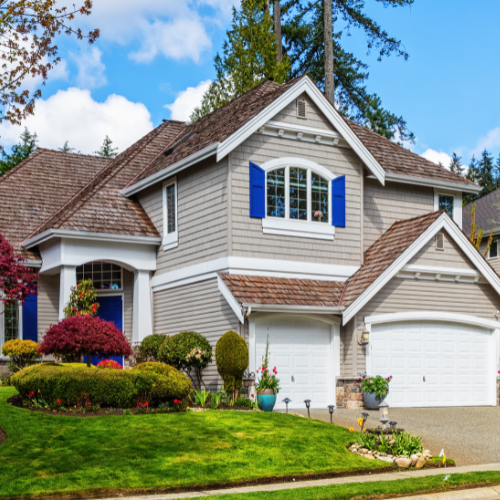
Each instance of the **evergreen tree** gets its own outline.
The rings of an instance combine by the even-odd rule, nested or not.
[[[467,173],[465,174],[465,178],[477,184],[479,180],[479,172],[478,163],[473,154]],[[475,194],[471,194],[463,197],[463,204],[464,206],[479,198],[479,196]]]
[[[117,156],[118,152],[118,148],[113,148],[112,146],[112,142],[113,142],[106,134],[106,136],[101,147],[98,151],[94,151],[94,155],[95,154],[102,157],[109,158],[114,158]]]
[[[69,147],[69,141],[65,141],[65,142],[62,148],[58,148],[59,151],[67,153],[72,153],[76,151],[76,149],[71,147]]]
[[[1,154],[2,158],[0,161],[0,175],[1,175],[7,172],[17,165],[38,149],[38,138],[36,133],[31,134],[26,126],[20,137],[20,143],[12,147],[10,155],[6,153],[5,149],[2,149]]]
[[[461,157],[460,157],[454,152],[453,152],[451,161],[449,166],[449,170],[452,172],[462,176],[464,175],[464,167],[462,163],[461,162]]]
[[[265,0],[242,0],[240,10],[233,9],[233,17],[231,29],[226,32],[227,38],[223,46],[222,55],[218,53],[214,60],[217,78],[211,85],[204,96],[201,105],[195,109],[189,120],[194,121],[250,90],[264,81],[270,78],[279,83],[285,82],[289,75],[289,61],[285,55],[278,63],[278,50],[275,37],[272,31],[273,21],[269,13],[269,9],[265,8]]]
[[[494,168],[494,164],[492,155],[485,149],[482,153],[480,161],[478,163],[478,184],[483,188],[480,194],[480,198],[481,197],[490,193],[498,188],[498,180],[495,176]]]

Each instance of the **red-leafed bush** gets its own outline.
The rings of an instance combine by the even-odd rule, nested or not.
[[[112,322],[108,322],[96,317],[86,315],[64,318],[58,324],[51,326],[45,335],[44,339],[39,348],[39,352],[46,355],[51,354],[59,357],[70,354],[77,355],[87,355],[87,365],[90,366],[91,356],[121,355],[126,356],[132,355],[132,349],[122,333]]]
[[[117,361],[109,359],[106,359],[101,361],[97,364],[97,368],[103,368],[122,369],[122,367]]]

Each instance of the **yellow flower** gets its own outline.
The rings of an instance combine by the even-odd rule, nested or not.
[[[360,427],[363,427],[363,418],[358,418],[358,423]]]
[[[349,429],[350,432],[354,432],[354,430],[352,427],[350,428]]]

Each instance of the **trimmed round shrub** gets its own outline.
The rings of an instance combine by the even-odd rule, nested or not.
[[[42,356],[39,352],[39,346],[36,342],[29,340],[14,339],[6,342],[2,348],[2,355],[10,357],[9,366],[10,371],[15,372],[33,364],[36,360],[41,358]]]
[[[216,345],[216,354],[215,354],[217,369],[223,381],[226,394],[231,395],[231,401],[237,399],[242,387],[244,373],[249,363],[249,354],[247,345],[245,341],[240,335],[233,331],[227,331],[219,340]]]
[[[158,357],[160,361],[176,368],[179,370],[184,370],[191,378],[191,371],[194,369],[197,376],[199,389],[201,388],[202,380],[202,372],[212,360],[212,347],[209,341],[202,335],[193,331],[185,331],[172,336],[166,337],[160,348]]]
[[[162,363],[154,362],[145,362],[136,366],[132,371],[144,374],[154,374],[155,378],[151,392],[152,398],[156,400],[170,400],[176,398],[181,399],[187,397],[191,390],[192,386],[189,378],[173,367]]]
[[[153,334],[145,337],[142,341],[139,347],[139,357],[145,361],[157,361],[160,359],[158,357],[160,348],[166,339],[166,335],[157,334]]]

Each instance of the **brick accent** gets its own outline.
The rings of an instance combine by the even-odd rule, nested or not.
[[[358,378],[337,378],[336,392],[337,409],[355,409],[364,408],[363,395],[361,389],[361,384]]]

